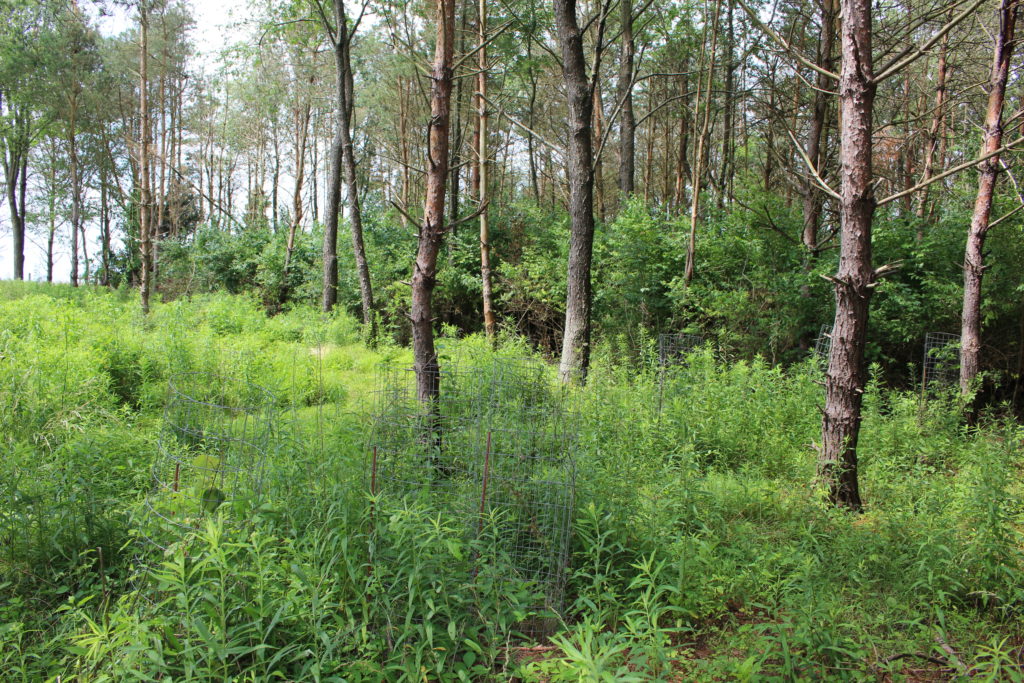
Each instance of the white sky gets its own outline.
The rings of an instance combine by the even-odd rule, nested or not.
[[[223,48],[245,34],[238,26],[248,15],[247,0],[184,0],[191,8],[195,23],[191,34],[201,61],[196,66],[208,72],[212,71]],[[25,260],[25,278],[36,280],[45,279],[46,262],[45,255],[45,234],[34,235],[30,232],[26,237]],[[0,204],[0,279],[10,279],[13,273],[13,239],[10,228],[10,211],[5,198]],[[121,7],[108,5],[109,16],[101,17],[97,24],[102,34],[115,35],[128,29],[134,24],[134,14]],[[66,224],[60,232],[55,250],[54,280],[69,281],[70,249]],[[87,225],[86,229],[91,238],[87,251],[94,268],[98,262],[96,256],[99,250],[97,225]],[[87,2],[82,6],[94,16],[98,13],[95,6]],[[30,163],[30,187],[35,172]]]

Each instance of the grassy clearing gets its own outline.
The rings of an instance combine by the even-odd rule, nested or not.
[[[492,531],[501,520],[487,520],[478,538],[467,539],[452,522],[417,501],[375,501],[372,524],[365,484],[365,445],[377,363],[410,361],[406,350],[386,345],[367,350],[352,319],[299,309],[268,320],[252,299],[217,295],[158,305],[146,321],[132,299],[116,292],[0,282],[0,559],[0,671],[4,680],[489,680],[942,680],[968,675],[983,680],[1021,680],[1022,561],[1020,535],[1024,429],[993,415],[977,431],[964,429],[950,400],[929,401],[873,383],[868,391],[861,447],[867,513],[857,517],[822,506],[813,490],[813,444],[819,428],[820,370],[810,363],[779,370],[760,362],[720,364],[704,351],[666,379],[659,413],[659,377],[649,356],[628,364],[600,351],[591,383],[575,397],[581,414],[574,535],[565,622],[549,640],[528,643],[515,634],[533,618],[534,586],[511,583],[499,570],[504,552]],[[132,580],[140,504],[148,489],[168,374],[184,370],[227,372],[270,388],[277,396],[281,425],[265,481],[265,502],[249,527],[215,520],[159,557],[150,581]],[[480,338],[445,341],[448,354],[492,354]],[[496,353],[517,357],[527,352],[520,341],[507,338]]]

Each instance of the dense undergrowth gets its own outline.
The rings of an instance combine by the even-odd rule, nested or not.
[[[981,680],[1020,680],[1024,591],[1020,533],[1024,429],[992,413],[977,430],[964,428],[953,398],[920,396],[870,384],[860,451],[867,512],[857,516],[827,508],[814,492],[814,442],[819,431],[820,369],[812,360],[783,370],[760,361],[719,364],[707,349],[662,379],[651,351],[627,362],[607,347],[599,351],[590,383],[574,397],[580,413],[576,499],[566,612],[552,637],[529,643],[516,634],[533,618],[534,587],[502,579],[503,548],[490,537],[491,519],[474,539],[413,501],[370,504],[366,484],[366,439],[377,364],[409,361],[408,351],[385,344],[368,350],[354,321],[301,308],[268,319],[255,300],[218,294],[161,304],[144,320],[130,294],[4,283],[0,287],[0,628],[0,677],[4,680],[487,680],[859,680],[975,677]],[[147,579],[134,574],[137,538],[169,373],[189,370],[229,372],[271,389],[277,398],[279,427],[264,481],[264,502],[248,526],[216,519],[158,557]],[[511,336],[495,352],[479,337],[443,340],[448,353],[518,357],[529,351]]]

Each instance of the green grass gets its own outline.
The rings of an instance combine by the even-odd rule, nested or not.
[[[0,637],[0,677],[4,680],[502,680],[862,680],[966,677],[1021,681],[1023,429],[992,414],[977,430],[963,427],[952,398],[929,401],[873,383],[868,392],[860,452],[867,513],[855,516],[825,507],[814,487],[814,450],[820,422],[820,370],[812,364],[773,369],[762,362],[723,364],[701,351],[660,385],[654,363],[624,364],[600,348],[590,384],[572,396],[580,414],[576,503],[566,614],[552,638],[535,645],[516,635],[537,618],[535,586],[507,578],[499,509],[473,538],[425,501],[368,499],[365,447],[378,363],[410,363],[409,351],[385,344],[367,350],[353,319],[299,309],[268,319],[254,300],[217,294],[158,305],[146,320],[130,293],[0,282]],[[267,464],[263,503],[249,524],[216,517],[164,552],[144,551],[138,540],[169,374],[185,370],[230,373],[266,387],[276,395],[279,424]],[[506,338],[497,352],[473,337],[444,340],[446,354],[477,357],[526,354],[522,340]],[[143,577],[133,569],[141,552],[153,570]]]

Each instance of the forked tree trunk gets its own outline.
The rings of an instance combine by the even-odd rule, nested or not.
[[[826,381],[826,398],[822,426],[822,442],[819,457],[819,476],[827,487],[830,500],[835,504],[858,510],[862,507],[858,484],[857,445],[861,421],[862,400],[866,382],[864,359],[869,307],[875,276],[872,266],[871,228],[876,202],[873,192],[872,163],[873,104],[876,88],[872,72],[872,29],[871,0],[840,0],[842,61],[839,86],[841,182],[839,205],[841,236],[839,269],[835,278],[836,311]]]
[[[372,285],[364,244],[361,209],[351,128],[354,99],[353,75],[351,65],[351,38],[342,1],[338,0],[334,3],[335,28],[333,37],[336,68],[336,130],[332,148],[332,156],[323,252],[324,260],[323,311],[331,311],[337,300],[338,269],[337,264],[337,236],[340,213],[341,182],[343,178],[349,202],[349,218],[353,250],[358,274],[364,325],[368,325],[368,335],[371,342],[376,338]]]
[[[554,12],[562,58],[562,73],[567,95],[569,115],[569,138],[566,156],[569,193],[570,239],[568,261],[566,310],[559,374],[562,382],[585,381],[590,359],[591,323],[591,269],[594,231],[593,194],[594,179],[591,134],[593,98],[587,76],[583,50],[583,37],[577,21],[575,0],[554,0]]]
[[[487,15],[486,0],[479,0],[478,7],[478,125],[479,131],[477,156],[479,169],[480,233],[482,300],[485,333],[490,340],[495,340],[496,324],[492,296],[491,258],[488,206],[488,150],[487,141],[488,131],[487,76]]]
[[[422,403],[434,406],[440,394],[439,367],[434,344],[432,298],[436,277],[437,259],[445,234],[445,192],[448,175],[450,120],[450,105],[453,80],[455,0],[436,0],[437,32],[434,62],[431,75],[431,115],[428,131],[426,190],[423,223],[420,227],[417,253],[413,268],[411,314],[414,361],[418,398]]]
[[[980,366],[982,281],[984,272],[984,244],[988,232],[994,191],[999,169],[999,155],[994,155],[979,165],[979,185],[968,235],[963,266],[964,282],[961,339],[960,388],[963,396],[969,396],[974,389]],[[1001,0],[999,11],[999,29],[996,35],[987,108],[982,140],[981,155],[992,154],[1002,145],[1002,112],[1013,49],[1015,26],[1019,7],[1018,0]]]

